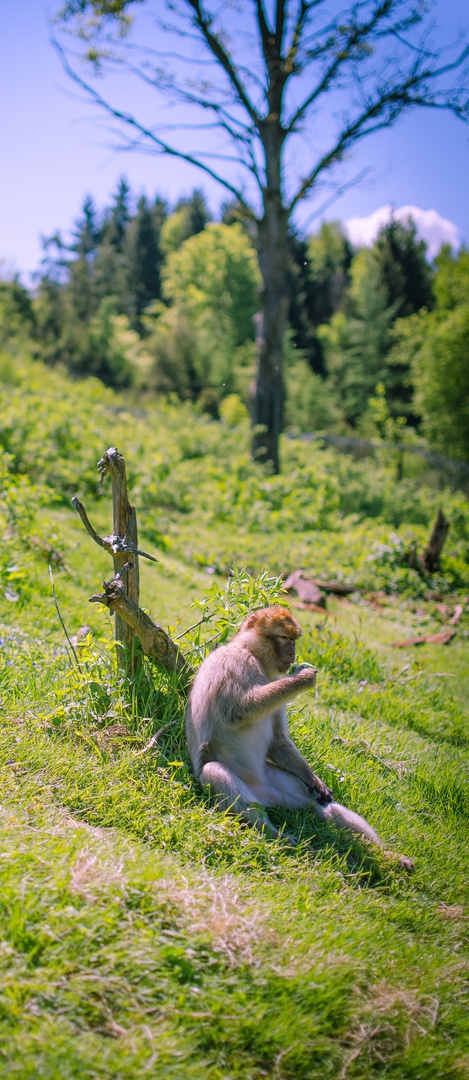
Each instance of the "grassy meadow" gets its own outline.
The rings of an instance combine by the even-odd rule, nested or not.
[[[1,925],[0,1075],[27,1080],[131,1080],[138,1077],[213,1080],[360,1080],[379,1076],[397,1080],[461,1080],[469,1074],[468,928],[469,924],[469,504],[464,494],[430,486],[413,461],[413,475],[396,481],[396,464],[387,450],[362,463],[313,443],[284,439],[279,478],[250,463],[248,426],[214,422],[179,403],[158,404],[116,395],[96,381],[71,382],[62,372],[29,363],[0,373],[0,615]],[[184,698],[175,681],[143,663],[133,685],[118,672],[109,613],[87,601],[112,574],[110,559],[86,534],[69,501],[76,492],[101,536],[111,530],[110,482],[98,487],[97,460],[109,445],[117,445],[126,458],[130,496],[137,506],[140,544],[159,558],[156,565],[141,560],[141,602],[156,621],[169,628],[196,665],[207,648],[230,634],[248,607],[278,596],[280,574],[301,567],[319,577],[340,578],[356,587],[348,599],[328,598],[327,613],[293,608],[303,627],[299,657],[319,666],[318,689],[298,700],[290,711],[291,731],[301,750],[337,796],[376,826],[387,849],[415,859],[413,876],[400,872],[395,859],[318,824],[310,811],[271,815],[301,839],[297,848],[268,839],[215,812],[189,771],[183,731]],[[414,543],[422,549],[439,505],[451,523],[440,571],[431,578],[407,567],[407,553]],[[394,643],[446,628],[457,604],[464,608],[451,643],[397,648]],[[51,593],[49,563],[63,619],[78,656],[78,667],[61,631]]]

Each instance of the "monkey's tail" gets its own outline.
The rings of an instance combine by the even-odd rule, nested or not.
[[[361,816],[338,803],[334,802],[330,802],[323,806],[317,803],[317,812],[321,820],[328,821],[351,834],[363,836],[380,845],[381,842],[376,832]]]

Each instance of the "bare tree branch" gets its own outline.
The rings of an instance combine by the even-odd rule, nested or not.
[[[373,36],[373,32],[383,19],[387,18],[394,4],[394,0],[383,0],[376,9],[372,18],[366,23],[360,25],[354,24],[342,42],[344,35],[338,31],[334,58],[319,82],[290,119],[287,128],[288,132],[292,132],[300,119],[306,114],[308,110],[321,94],[328,90],[331,84],[344,65],[349,64],[353,53],[363,41],[367,41]]]
[[[70,78],[84,89],[90,96],[93,101],[105,109],[108,113],[132,128],[140,132],[142,136],[148,139],[157,147],[159,152],[184,160],[200,169],[223,186],[250,212],[251,208],[245,203],[244,195],[242,191],[225,178],[200,161],[195,155],[185,153],[170,145],[160,138],[150,129],[138,122],[134,116],[114,107],[72,69],[69,63],[65,52],[56,38],[52,38],[52,43],[60,56],[64,67]]]
[[[422,107],[448,110],[463,119],[467,119],[469,115],[469,106],[467,101],[449,100],[438,101],[436,96],[429,96],[423,92],[419,93],[419,88],[424,88],[433,74],[427,70],[419,72],[416,64],[414,71],[404,83],[387,91],[378,92],[376,99],[370,103],[362,113],[344,127],[337,142],[320,160],[308,176],[303,179],[301,186],[289,205],[290,212],[314,185],[319,175],[333,166],[350,146],[366,136],[392,123],[402,111],[412,105]],[[439,69],[436,73],[439,76],[457,68],[469,54],[469,47],[466,47],[456,61]]]
[[[240,101],[244,106],[256,127],[258,124],[259,116],[238,76],[235,68],[217,36],[210,29],[210,18],[204,15],[199,0],[185,0],[186,5],[193,9],[196,21],[210,50],[222,66],[228,77]]]

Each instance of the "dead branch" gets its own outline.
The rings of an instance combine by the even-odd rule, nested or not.
[[[424,635],[397,642],[398,641],[392,642],[393,647],[402,648],[411,647],[429,643],[432,644],[448,644],[456,634],[456,630],[453,628],[449,629],[449,628],[430,635]]]
[[[77,497],[72,497],[72,504],[79,515],[86,530],[97,545],[101,547],[113,556],[117,554],[129,554],[139,555],[153,562],[158,562],[157,558],[150,554],[138,548],[130,541],[129,536],[135,524],[135,520],[131,520],[131,529],[127,530],[126,536],[122,538],[113,534],[101,538],[91,524],[85,509],[83,505]],[[135,508],[131,507],[134,513],[133,518],[135,517]]]
[[[194,671],[182,652],[163,628],[154,623],[151,619],[126,593],[122,582],[118,577],[103,583],[104,594],[94,595],[89,600],[93,603],[101,603],[119,616],[139,638],[143,652],[150,660],[160,666],[169,673],[176,673],[181,676],[183,686],[186,686],[193,675]]]

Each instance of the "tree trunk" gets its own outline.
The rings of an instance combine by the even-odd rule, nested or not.
[[[449,528],[449,523],[445,518],[440,508],[432,530],[429,542],[424,552],[422,561],[424,569],[430,573],[432,573],[440,567],[440,558]]]
[[[277,124],[274,129],[265,133],[264,146],[266,157],[267,184],[264,193],[264,215],[258,224],[259,262],[263,285],[261,296],[262,314],[261,332],[258,336],[258,366],[255,386],[251,398],[251,412],[254,429],[253,440],[253,454],[256,460],[271,463],[275,473],[280,472],[279,437],[282,429],[285,394],[283,375],[283,348],[289,300],[287,268],[287,246],[288,212],[282,204],[280,167],[283,135]]]

